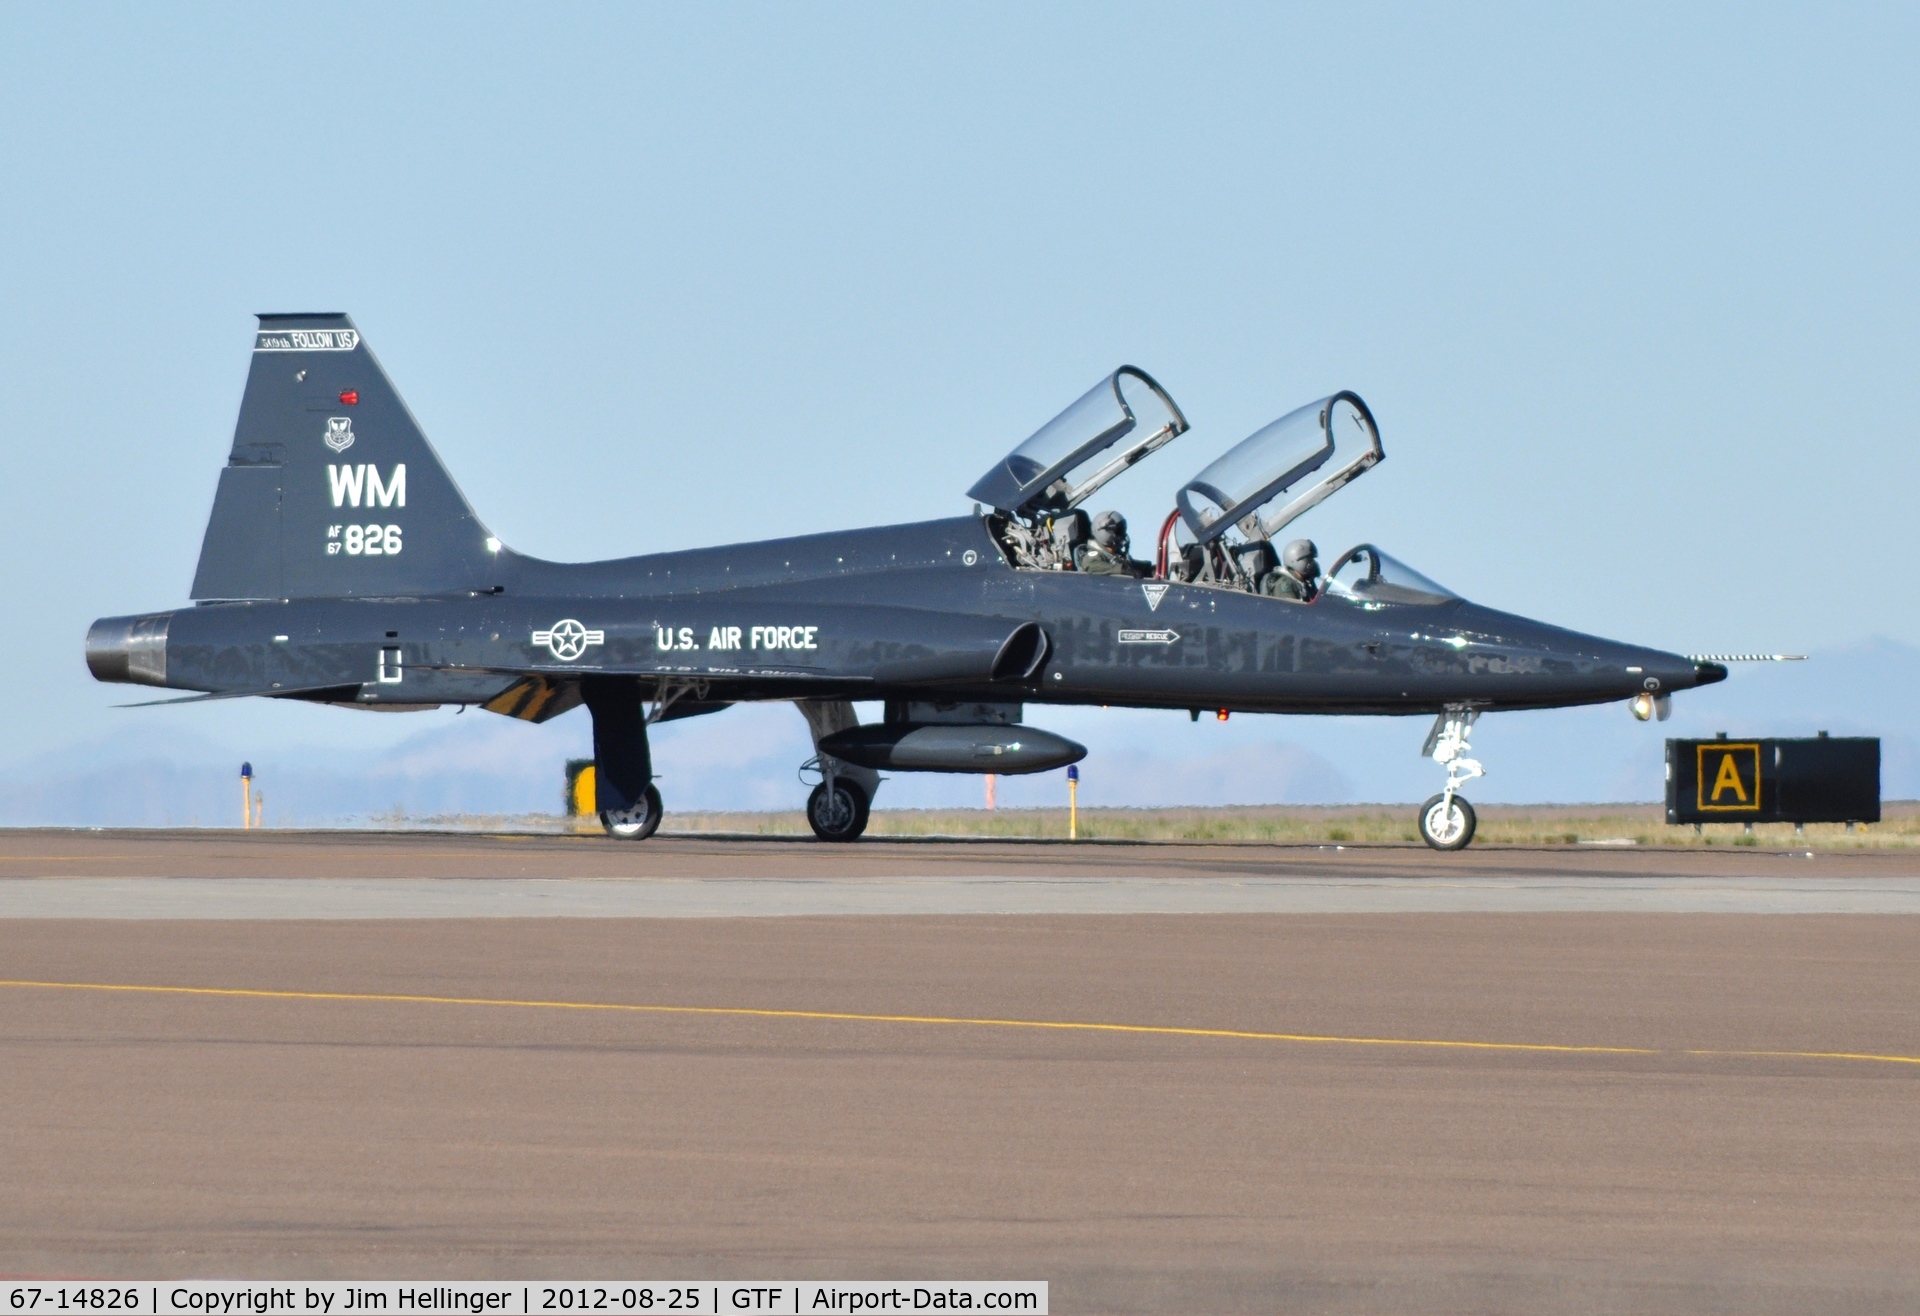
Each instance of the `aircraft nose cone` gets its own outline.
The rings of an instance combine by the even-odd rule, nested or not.
[[[1725,681],[1729,675],[1727,667],[1719,663],[1711,662],[1697,662],[1693,664],[1695,675],[1694,684],[1698,687]]]
[[[1683,656],[1658,651],[1638,650],[1631,671],[1637,668],[1644,672],[1643,687],[1650,692],[1663,693],[1689,689],[1725,678],[1725,668],[1715,668],[1719,675],[1703,674],[1702,666]]]
[[[1645,693],[1657,696],[1664,696],[1724,678],[1724,670],[1717,676],[1704,673],[1700,665],[1685,656],[1638,646],[1606,643],[1599,651],[1602,661],[1611,671],[1623,698]]]

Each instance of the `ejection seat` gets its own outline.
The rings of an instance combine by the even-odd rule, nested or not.
[[[1052,519],[1052,545],[1062,564],[1062,569],[1078,569],[1078,551],[1091,541],[1090,521],[1086,511],[1076,508],[1056,515]]]
[[[1256,593],[1266,594],[1268,577],[1279,568],[1278,557],[1270,541],[1262,539],[1249,542],[1239,548],[1237,555],[1240,568]]]

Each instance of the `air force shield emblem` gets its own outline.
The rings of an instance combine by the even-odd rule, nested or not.
[[[324,441],[328,447],[337,453],[341,453],[354,444],[355,436],[351,428],[351,417],[334,417],[328,419]]]

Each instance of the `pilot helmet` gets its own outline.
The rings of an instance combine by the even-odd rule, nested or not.
[[[1098,513],[1093,522],[1092,537],[1097,544],[1111,552],[1125,553],[1128,543],[1127,523],[1123,515],[1116,511],[1110,510]]]
[[[1307,539],[1299,539],[1289,543],[1285,548],[1282,559],[1285,566],[1295,574],[1304,579],[1310,579],[1318,574],[1317,549],[1313,542]]]

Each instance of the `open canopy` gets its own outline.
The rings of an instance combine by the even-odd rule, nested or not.
[[[1237,525],[1249,539],[1272,538],[1281,528],[1380,461],[1383,454],[1375,422],[1364,402],[1355,394],[1344,391],[1291,412],[1250,435],[1195,476],[1175,497],[1183,522],[1195,539],[1205,544]]]
[[[1136,368],[1125,365],[1101,381],[987,472],[969,491],[969,498],[1012,514],[1062,511],[1077,505],[1124,470],[1187,430],[1188,424],[1176,404],[1152,378]]]

